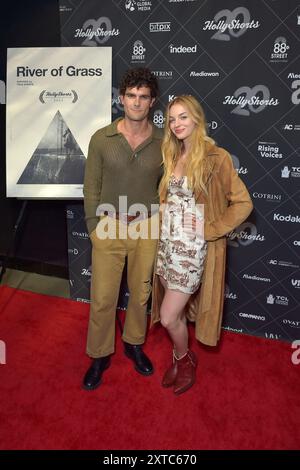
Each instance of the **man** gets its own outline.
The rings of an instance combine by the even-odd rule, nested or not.
[[[120,97],[124,110],[124,117],[117,119],[110,125],[97,131],[91,138],[86,166],[84,182],[84,202],[87,226],[92,243],[92,262],[91,305],[87,344],[87,353],[92,359],[92,364],[84,376],[83,387],[87,390],[94,390],[100,385],[103,372],[110,366],[110,355],[114,352],[115,334],[115,317],[120,284],[125,261],[127,257],[127,281],[130,294],[122,336],[125,355],[133,361],[136,371],[143,375],[153,374],[153,367],[149,359],[142,350],[147,326],[146,309],[151,287],[151,280],[157,242],[154,237],[137,238],[129,236],[137,223],[147,229],[158,214],[151,216],[151,204],[158,204],[157,188],[162,174],[161,139],[161,131],[149,122],[149,113],[159,92],[156,78],[148,68],[136,68],[126,72],[120,83]],[[143,212],[139,211],[135,213],[124,210],[124,203],[120,209],[120,198],[126,199],[127,207],[139,204],[147,209]],[[100,226],[103,222],[110,226],[113,221],[116,229],[106,238]],[[115,209],[106,211],[100,216],[99,206]]]

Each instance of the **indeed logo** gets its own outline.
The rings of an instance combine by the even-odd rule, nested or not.
[[[177,47],[172,44],[170,46],[169,44],[170,53],[178,53],[176,54],[185,53],[196,53],[197,51],[197,44],[196,44],[193,46],[189,46],[187,47],[182,45],[178,46]]]

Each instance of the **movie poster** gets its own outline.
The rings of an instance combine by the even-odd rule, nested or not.
[[[25,198],[83,198],[82,190],[85,164],[90,137],[95,131],[111,122],[111,47],[88,48],[84,47],[51,47],[47,48],[8,48],[7,81],[7,137],[6,142],[7,196]]]

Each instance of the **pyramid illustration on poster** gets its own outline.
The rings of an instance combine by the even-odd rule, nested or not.
[[[57,111],[47,130],[25,168],[17,183],[18,184],[82,184],[84,175],[85,157],[68,126],[66,124],[60,112]]]

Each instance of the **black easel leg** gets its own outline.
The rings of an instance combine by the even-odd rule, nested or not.
[[[12,240],[10,245],[5,255],[1,266],[0,267],[0,284],[2,281],[2,279],[6,271],[7,263],[8,259],[10,255],[14,256],[16,250],[17,242],[17,237],[20,226],[21,225],[28,201],[24,200],[22,203],[22,206],[19,213],[18,217],[14,226]]]

